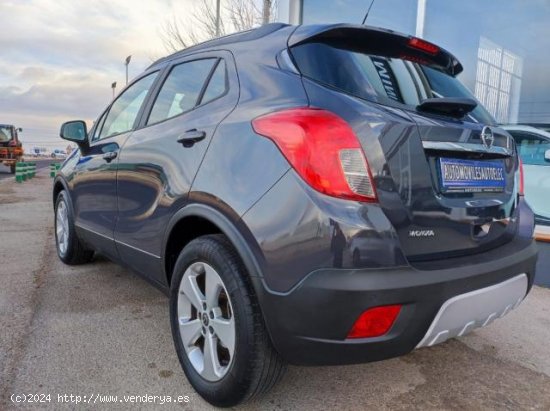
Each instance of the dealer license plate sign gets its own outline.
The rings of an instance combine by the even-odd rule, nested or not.
[[[502,192],[505,187],[505,177],[504,164],[502,160],[469,160],[445,158],[439,158],[441,191],[446,193],[487,192]]]

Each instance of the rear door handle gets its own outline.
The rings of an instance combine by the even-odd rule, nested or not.
[[[112,151],[103,154],[102,158],[109,163],[118,156],[116,151]]]
[[[206,133],[203,131],[195,129],[192,129],[187,131],[177,139],[178,143],[180,143],[185,147],[192,147],[195,143],[200,141],[204,139],[206,137]]]

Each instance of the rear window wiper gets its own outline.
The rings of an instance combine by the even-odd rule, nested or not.
[[[429,98],[422,101],[416,108],[419,111],[426,112],[448,116],[455,118],[461,118],[472,111],[477,107],[477,103],[475,100],[468,98],[454,98],[444,97],[442,98]]]

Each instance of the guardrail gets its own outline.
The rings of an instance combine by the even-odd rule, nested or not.
[[[16,162],[15,177],[17,183],[22,183],[35,177],[36,173],[36,163],[30,162]]]
[[[60,169],[61,168],[61,164],[59,163],[50,163],[50,177],[53,178],[54,178],[57,173]]]

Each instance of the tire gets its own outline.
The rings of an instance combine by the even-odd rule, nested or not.
[[[212,405],[220,407],[231,407],[248,400],[271,389],[282,376],[287,367],[272,346],[271,341],[264,324],[262,314],[245,268],[238,255],[226,237],[222,235],[208,235],[191,241],[180,254],[176,263],[171,283],[170,298],[170,320],[176,351],[182,367],[190,383],[199,394]],[[207,338],[211,338],[215,353],[214,367],[207,367],[204,357]],[[228,338],[225,330],[221,338],[215,321],[220,321],[224,324],[230,324],[232,319],[234,326],[234,339]],[[200,310],[196,309],[196,305],[211,300],[204,297],[215,295],[214,304],[208,304]],[[222,281],[215,288],[217,292],[213,294],[206,292],[206,285]],[[224,345],[224,341],[234,341],[234,349],[231,355],[231,343]],[[183,339],[181,329],[187,335],[195,337]],[[178,306],[182,322],[180,327]],[[202,357],[202,372],[200,372],[200,361]],[[204,319],[206,313],[210,322]],[[196,294],[189,290],[199,290]],[[217,310],[217,314],[207,315]],[[194,294],[192,298],[187,297]]]
[[[74,216],[71,204],[65,191],[63,190],[58,195],[56,199],[55,208],[54,223],[57,254],[64,263],[70,265],[78,265],[87,263],[91,261],[95,252],[89,249],[81,242],[76,233],[74,223]],[[63,217],[60,215],[66,212],[66,224],[62,224]]]

